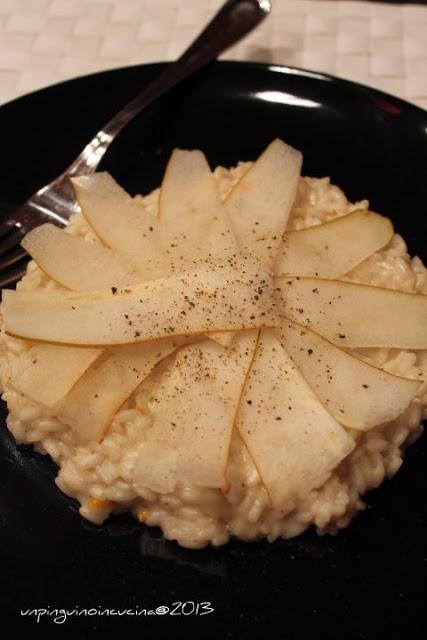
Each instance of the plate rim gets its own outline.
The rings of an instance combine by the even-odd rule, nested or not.
[[[362,90],[380,99],[390,101],[400,108],[411,111],[427,121],[427,110],[410,102],[404,98],[398,97],[366,84],[347,79],[337,75],[290,65],[241,60],[226,60],[221,59],[209,63],[208,68],[216,67],[232,69],[234,67],[239,68],[243,67],[271,73],[277,72],[286,75],[327,82],[332,82],[336,85],[342,85],[354,91]],[[74,83],[79,81],[97,77],[106,74],[141,68],[149,70],[163,69],[174,61],[157,61],[159,62],[141,63],[105,69],[91,73],[74,76],[21,95],[0,105],[0,117],[5,108],[13,107],[16,102],[37,96],[47,91]],[[201,69],[199,73],[204,73]]]

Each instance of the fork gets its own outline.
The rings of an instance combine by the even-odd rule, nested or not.
[[[66,170],[47,185],[43,186],[5,220],[0,225],[0,287],[16,282],[25,272],[28,256],[20,245],[23,236],[32,229],[46,222],[50,222],[62,227],[66,226],[71,215],[80,210],[69,178],[76,176],[91,174],[95,172],[108,147],[124,127],[143,109],[185,79],[203,67],[247,34],[267,16],[271,9],[271,0],[228,0],[189,47],[175,62],[168,65],[162,73],[103,126]]]

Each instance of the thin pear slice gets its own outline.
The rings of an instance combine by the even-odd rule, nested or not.
[[[348,348],[379,347],[409,349],[427,349],[427,296],[389,289],[340,281],[298,277],[296,278],[275,278],[275,282],[281,293],[283,315],[299,323],[309,327],[338,346]]]
[[[286,227],[290,211],[296,195],[302,162],[302,154],[280,140],[276,139],[271,143],[247,172],[242,177],[226,199],[224,206],[229,216],[239,245],[243,253],[257,256],[263,262],[272,265]]]
[[[223,259],[239,252],[230,221],[224,209],[216,181],[202,151],[175,149],[170,158],[161,187],[159,202],[159,215],[172,235],[180,239],[180,254],[184,252],[188,260],[201,259],[208,259],[218,255]]]
[[[33,400],[50,408],[68,393],[84,373],[95,361],[101,355],[102,351],[98,349],[47,344],[33,345],[29,350],[12,359],[10,363],[10,378],[8,382],[14,389],[26,395]]]
[[[87,291],[100,289],[113,285],[117,287],[140,283],[143,277],[125,256],[116,251],[87,241],[80,237],[74,236],[58,228],[52,224],[44,224],[31,231],[26,235],[21,244],[42,270],[55,280],[69,289],[77,291]]]
[[[236,245],[230,228],[226,229],[225,214],[204,220],[199,217],[198,224],[188,221],[185,225],[183,220],[161,222],[143,210],[139,204],[116,183],[108,173],[98,173],[91,176],[86,176],[73,179],[73,183],[82,212],[90,224],[106,245],[125,254],[143,275],[145,279],[153,279],[190,268],[198,263],[219,255],[223,260],[236,254]]]
[[[166,236],[166,231],[163,227],[153,216],[148,213],[123,189],[116,183],[112,176],[105,172],[100,172],[92,175],[73,178],[72,181],[80,207],[84,216],[96,233],[107,246],[123,252],[146,278],[154,278],[169,274],[171,268],[171,261],[165,252]]]
[[[217,332],[214,332],[206,334],[206,337],[220,345],[225,348],[229,347],[233,340],[235,332],[229,331],[221,331]]]
[[[224,209],[218,187],[204,154],[198,150],[189,150],[175,149],[171,154],[162,183],[159,200],[159,216],[171,232],[175,229],[178,237],[185,236],[185,242],[181,242],[179,256],[184,256],[188,261],[219,256],[223,259],[227,256],[234,255],[239,252],[230,222]],[[224,346],[230,346],[234,333],[219,333],[208,336]]]
[[[178,274],[115,291],[107,290],[83,293],[65,292],[37,292],[4,290],[2,307],[6,332],[17,336],[57,343],[99,346],[132,343],[173,336],[261,327],[278,325],[272,280],[268,274],[249,261],[241,261],[233,265],[218,263],[214,266],[205,265],[197,270]]]
[[[226,350],[208,340],[180,349],[172,370],[155,391],[152,403],[153,424],[148,432],[134,469],[134,481],[138,486],[164,493],[173,491],[178,480],[205,487],[226,488],[225,473],[228,457],[231,434],[244,383],[257,344],[257,331],[247,331],[236,335],[231,346]]]
[[[279,332],[281,344],[326,408],[342,425],[363,431],[396,418],[405,410],[416,394],[420,386],[420,382],[393,375],[359,360],[307,328],[285,319]]]
[[[173,223],[178,220],[185,223],[189,220],[197,221],[199,217],[209,217],[220,209],[222,203],[218,188],[204,154],[200,150],[174,149],[171,155],[163,178],[159,200],[159,218],[167,223]]]
[[[257,350],[248,376],[236,421],[236,425],[256,465],[274,507],[285,512],[292,510],[297,499],[311,490],[322,485],[337,466],[354,448],[354,442],[339,423],[325,409],[283,348],[272,331],[263,330],[260,334]]]
[[[290,231],[284,234],[282,244],[279,249],[274,268],[275,275],[291,275],[335,279],[345,274],[372,254],[386,245],[393,236],[393,226],[390,220],[378,214],[364,210],[359,210],[323,224],[296,231]]]
[[[44,224],[27,234],[21,243],[29,254],[48,275],[68,288],[80,291],[88,291],[111,286],[124,286],[141,281],[141,276],[133,266],[125,257],[110,249],[86,241],[63,231],[51,224]],[[47,344],[33,346],[29,351],[13,361],[11,365],[12,378],[11,383],[14,388],[50,408],[70,391],[72,387],[102,352],[101,350]]]
[[[208,163],[203,153],[198,150],[192,150],[174,149],[171,155],[163,179],[159,199],[159,218],[167,223],[181,222],[185,224],[189,221],[198,222],[200,218],[204,220],[211,218],[221,208],[222,202],[216,181],[211,171]]]
[[[106,432],[116,413],[133,392],[159,362],[178,348],[179,343],[171,339],[166,339],[139,345],[128,345],[106,350],[104,354],[80,379],[70,392],[54,408],[55,415],[64,423],[70,425],[76,436],[77,444],[84,444],[91,441],[100,441]]]

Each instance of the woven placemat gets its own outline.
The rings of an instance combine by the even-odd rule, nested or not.
[[[179,55],[224,0],[56,0],[0,0],[0,104],[23,94],[65,79],[97,71],[134,64],[170,60]],[[427,7],[422,5],[331,0],[273,0],[273,14],[250,36],[223,56],[227,59],[248,60],[291,65],[334,74],[381,89],[427,108]]]

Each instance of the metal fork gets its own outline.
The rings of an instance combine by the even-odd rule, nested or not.
[[[95,172],[101,159],[111,143],[124,127],[143,109],[183,80],[204,66],[248,33],[266,17],[271,9],[271,0],[228,0],[196,39],[177,61],[167,66],[163,72],[109,121],[101,129],[65,171],[46,186],[42,187],[4,221],[0,225],[0,287],[16,282],[24,274],[28,257],[20,245],[23,236],[32,229],[46,222],[50,222],[60,226],[66,226],[71,215],[79,210],[69,177],[91,174]]]

